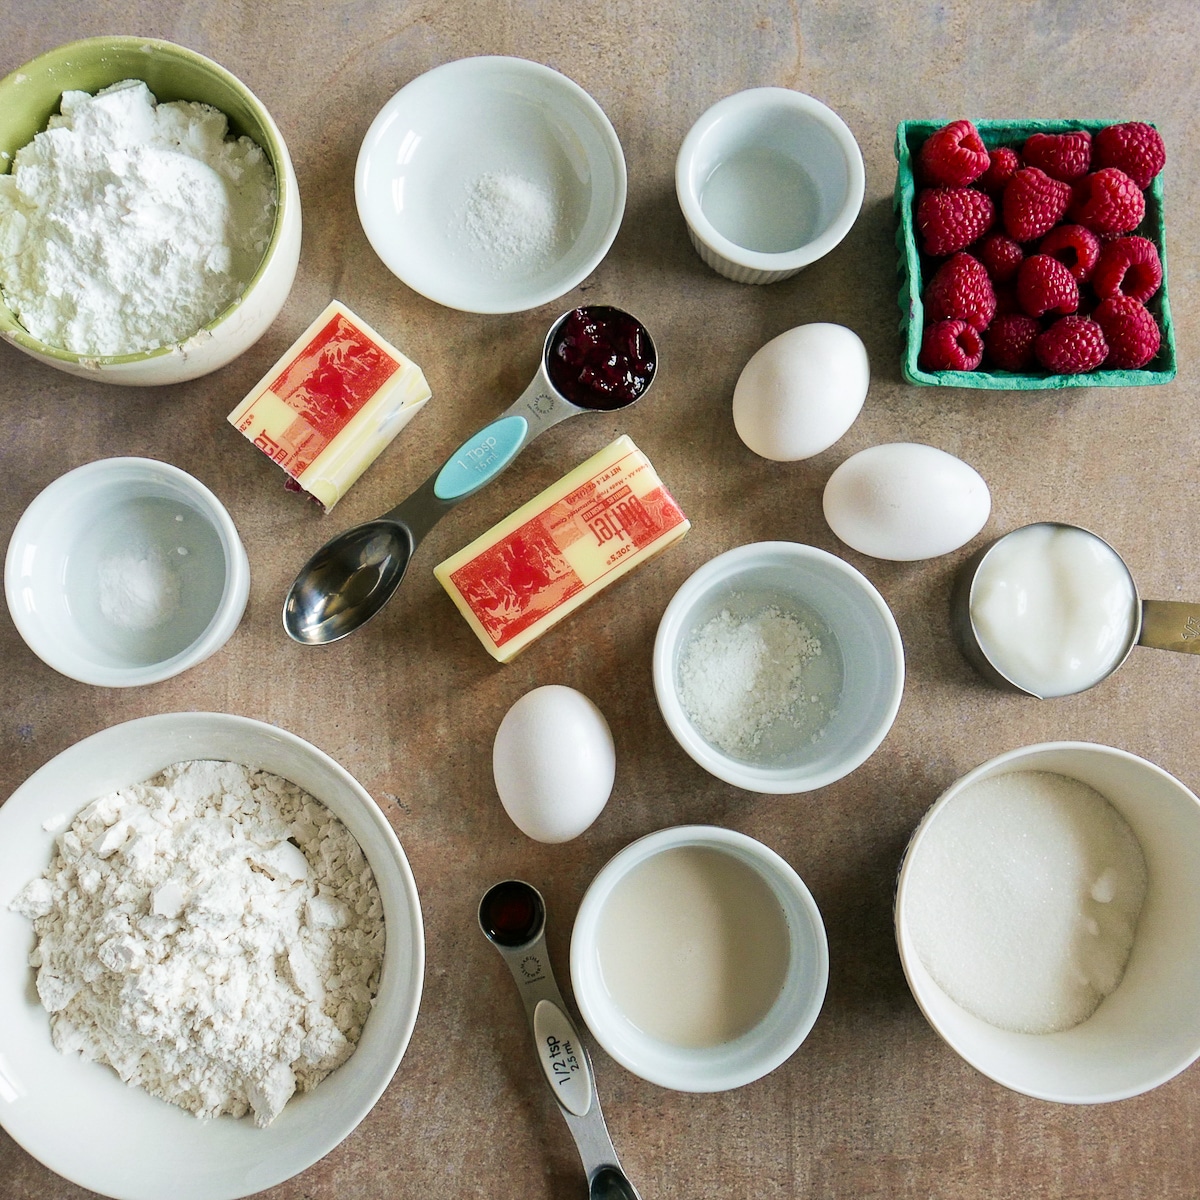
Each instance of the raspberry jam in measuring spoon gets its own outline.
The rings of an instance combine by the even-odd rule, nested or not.
[[[314,645],[338,641],[377,614],[394,594],[420,541],[446,512],[496,478],[534,437],[561,421],[581,413],[619,410],[633,403],[647,391],[655,376],[658,358],[648,330],[632,315],[611,306],[587,306],[563,314],[547,332],[538,371],[525,391],[503,414],[463,443],[432,477],[392,510],[377,519],[348,529],[317,551],[301,569],[286,597],[282,616],[286,632],[298,643]]]

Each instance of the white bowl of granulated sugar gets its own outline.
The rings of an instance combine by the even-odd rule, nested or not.
[[[626,166],[617,135],[598,103],[581,86],[547,66],[514,57],[478,56],[446,63],[412,80],[387,102],[367,131],[356,163],[355,192],[358,213],[369,242],[389,269],[413,290],[446,307],[476,313],[510,313],[528,310],[561,297],[584,280],[606,255],[620,226],[626,198]]]
[[[67,44],[42,55],[0,80],[0,230],[0,336],[35,359],[76,376],[117,384],[156,385],[194,379],[223,366],[256,342],[279,314],[293,283],[300,251],[301,221],[297,180],[285,143],[267,109],[245,85],[214,61],[174,43],[142,37],[97,37]],[[87,232],[65,239],[63,229]]]
[[[792,541],[747,544],[717,556],[694,573],[672,598],[660,622],[653,654],[654,689],[664,720],[683,749],[711,774],[744,789],[764,793],[801,793],[828,785],[850,773],[872,754],[891,728],[903,691],[904,659],[899,630],[885,601],[862,574],[834,554]]]
[[[409,1042],[420,1003],[424,964],[423,923],[415,882],[396,834],[369,794],[341,765],[312,745],[278,727],[230,714],[181,712],[151,716],[113,726],[71,746],[38,770],[0,807],[0,1125],[31,1155],[77,1185],[119,1200],[232,1200],[275,1186],[313,1164],[350,1134],[387,1088]],[[41,966],[29,965],[36,941]]]

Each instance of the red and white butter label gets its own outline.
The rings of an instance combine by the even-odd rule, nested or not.
[[[472,614],[478,633],[499,650],[539,627],[551,624],[602,587],[686,532],[688,521],[647,460],[628,438],[623,437],[512,515],[494,529],[435,570],[460,607]]]
[[[234,425],[296,479],[300,476],[401,366],[401,362],[341,312],[336,312],[308,343],[304,345],[289,359],[264,392],[253,398]],[[294,414],[286,427],[280,428],[277,407],[268,397],[285,405]],[[272,419],[262,420],[266,408]]]

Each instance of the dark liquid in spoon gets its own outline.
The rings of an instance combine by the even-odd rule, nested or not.
[[[544,924],[544,907],[538,894],[530,885],[518,880],[510,880],[494,885],[485,895],[480,903],[479,920],[485,934],[498,945],[509,947],[521,946],[535,938]]]
[[[656,351],[649,333],[638,320],[622,310],[607,306],[589,306],[573,310],[561,322],[548,356],[547,370],[554,387],[572,403],[590,410],[615,410],[632,403],[648,388],[656,370]]]

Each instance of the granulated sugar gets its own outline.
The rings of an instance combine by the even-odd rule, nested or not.
[[[309,1091],[352,1054],[378,989],[385,935],[380,895],[370,867],[348,829],[320,803],[283,778],[230,763],[197,761],[174,764],[150,780],[102,797],[87,806],[58,839],[58,853],[46,873],[26,886],[9,907],[33,920],[38,942],[30,960],[57,1049],[110,1065],[123,1080],[202,1117],[253,1112],[256,1125],[268,1126],[295,1091]]]
[[[1068,1029],[1087,1019],[1120,982],[1128,960],[1147,885],[1147,870],[1139,843],[1124,819],[1102,795],[1077,780],[1046,772],[1018,772],[991,777],[967,788],[936,816],[924,834],[907,883],[906,922],[920,960],[942,989],[967,1011],[997,1027],[1024,1033],[1048,1033]]]
[[[679,666],[680,699],[690,720],[707,740],[730,754],[743,756],[758,749],[768,731],[780,720],[799,724],[799,707],[822,704],[822,696],[806,694],[805,669],[822,653],[821,641],[795,616],[771,605],[748,617],[738,617],[726,608],[708,621],[691,636],[683,650]]]
[[[489,266],[499,270],[513,267],[534,268],[545,265],[556,247],[559,233],[560,205],[553,192],[544,185],[515,173],[482,173],[469,188],[462,219],[470,242]]]

